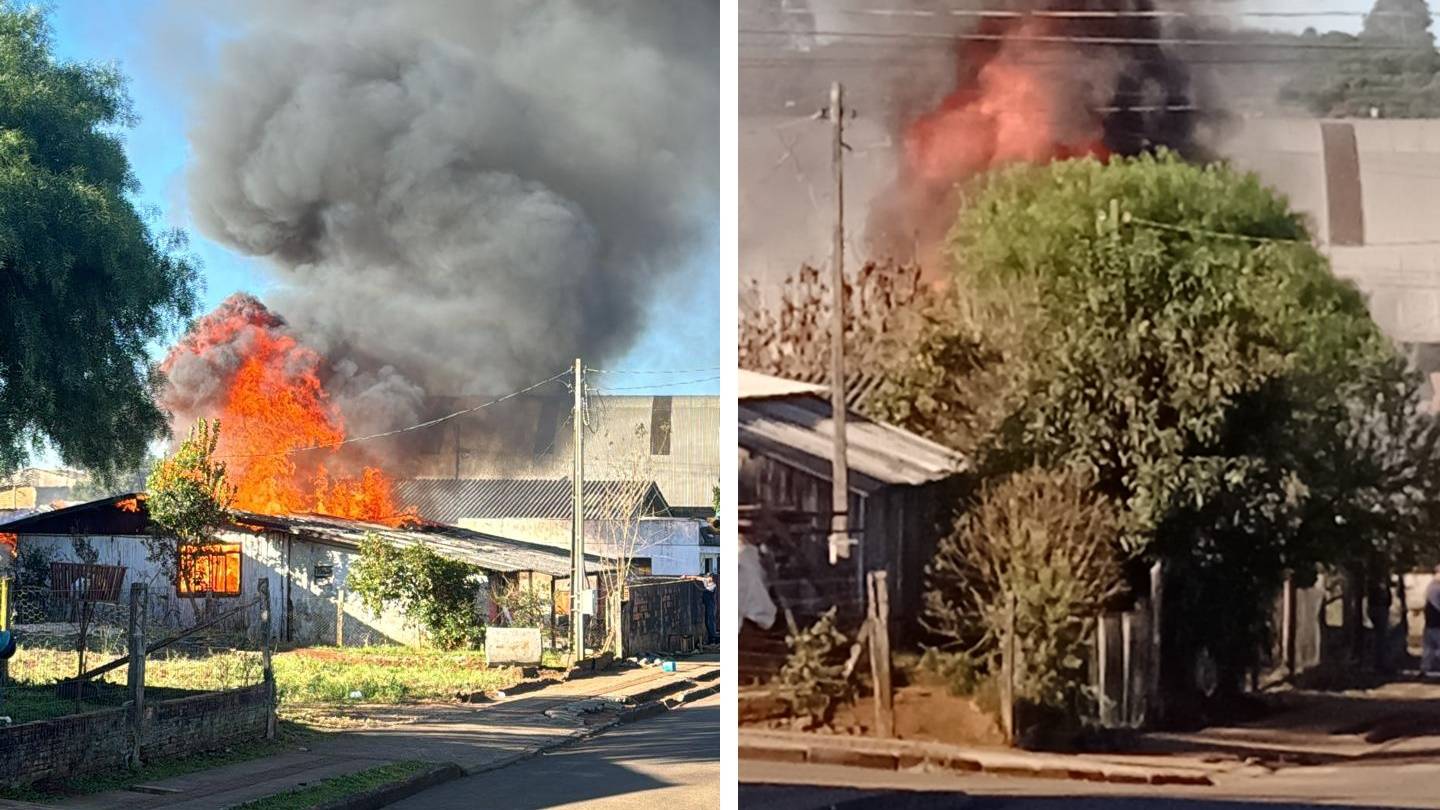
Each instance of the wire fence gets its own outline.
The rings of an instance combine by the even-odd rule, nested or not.
[[[15,724],[124,706],[135,697],[132,669],[141,673],[147,701],[170,699],[255,685],[264,681],[264,637],[259,596],[225,599],[190,598],[182,613],[166,597],[149,593],[148,588],[11,587],[8,581],[0,585],[8,590],[8,616],[0,616],[0,625],[12,632],[17,648],[0,675],[0,721]],[[136,668],[132,654],[137,653],[144,666]]]

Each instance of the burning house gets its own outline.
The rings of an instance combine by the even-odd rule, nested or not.
[[[374,614],[346,589],[347,572],[359,555],[362,540],[372,533],[400,547],[423,543],[442,556],[473,565],[481,572],[480,598],[493,587],[518,585],[541,593],[551,604],[563,604],[556,591],[568,593],[571,573],[568,552],[543,545],[526,543],[455,527],[417,524],[401,528],[354,519],[317,515],[281,515],[234,511],[231,524],[219,530],[193,569],[204,582],[198,587],[178,576],[172,582],[160,565],[151,559],[145,541],[153,533],[142,495],[116,496],[25,518],[5,525],[19,555],[37,556],[47,565],[89,562],[121,572],[113,592],[126,593],[131,582],[149,584],[154,621],[176,627],[191,626],[209,601],[235,601],[253,594],[258,578],[270,578],[272,613],[280,640],[300,646],[316,644],[364,645],[390,643],[413,644],[421,642],[420,629],[395,607]],[[605,563],[594,556],[587,561],[587,569],[598,577]],[[63,592],[65,582],[44,582],[39,587]]]
[[[396,529],[418,517],[451,523],[559,519],[543,485],[528,500],[488,501],[485,512],[470,514],[465,487],[494,489],[499,481],[569,478],[567,369],[577,354],[602,367],[624,356],[649,323],[657,292],[712,239],[716,201],[718,18],[675,4],[632,10],[526,4],[502,8],[387,2],[306,6],[263,2],[245,6],[238,35],[224,49],[193,130],[189,196],[198,228],[226,247],[266,261],[276,282],[266,300],[238,292],[199,320],[164,358],[161,395],[177,438],[202,417],[221,423],[217,454],[236,490],[235,508],[256,515],[316,514]],[[658,487],[668,518],[698,549],[718,478],[718,403],[715,398],[592,396],[587,476]],[[619,87],[627,100],[624,116],[613,109]]]

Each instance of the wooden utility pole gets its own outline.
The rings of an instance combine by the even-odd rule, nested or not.
[[[834,436],[832,466],[832,521],[829,550],[831,564],[849,558],[851,541],[848,524],[848,472],[846,418],[845,354],[844,345],[846,314],[844,263],[844,201],[843,138],[845,111],[843,86],[837,82],[832,84],[827,115],[832,125],[832,164],[836,213],[833,235],[832,262],[831,370],[830,377]]]
[[[571,582],[571,636],[572,663],[577,663],[584,658],[584,594],[587,584],[584,561],[584,520],[583,497],[584,467],[583,460],[584,420],[584,372],[581,358],[576,358],[574,366],[573,440]]]

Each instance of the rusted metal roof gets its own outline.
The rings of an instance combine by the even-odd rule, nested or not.
[[[424,519],[453,524],[462,519],[542,519],[569,520],[572,515],[572,485],[570,479],[411,479],[396,483],[396,497],[403,504],[415,507]],[[585,512],[587,519],[627,519],[639,516],[655,516],[667,514],[669,506],[656,483],[652,481],[586,480],[584,486]]]
[[[829,401],[817,395],[801,395],[742,400],[739,404],[739,443],[743,449],[790,464],[820,478],[830,479],[834,424]],[[851,412],[847,417],[848,460],[852,487],[860,491],[874,491],[886,486],[914,486],[944,479],[967,469],[963,457],[948,448],[899,428],[870,420]]]

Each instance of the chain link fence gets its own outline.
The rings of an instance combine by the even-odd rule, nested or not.
[[[260,601],[255,595],[226,599],[186,599],[183,612],[172,597],[149,593],[147,589],[13,586],[8,581],[8,615],[0,618],[14,636],[17,648],[0,675],[0,718],[14,724],[122,706],[131,699],[131,655],[135,646],[143,652],[144,686],[148,702],[256,685],[264,680],[264,640]],[[138,635],[132,646],[132,627]]]

